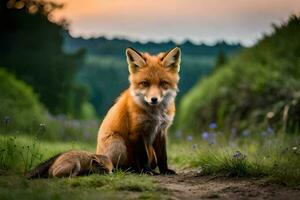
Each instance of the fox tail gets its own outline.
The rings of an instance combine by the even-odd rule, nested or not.
[[[60,153],[56,155],[41,163],[37,166],[31,170],[26,174],[26,176],[28,179],[43,178],[47,178],[48,176],[48,171],[50,167],[54,162],[62,153]]]

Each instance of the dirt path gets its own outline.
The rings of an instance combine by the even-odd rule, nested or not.
[[[217,177],[213,177],[201,176],[195,171],[191,171],[187,172],[181,172],[177,175],[169,176],[156,176],[155,178],[156,182],[160,184],[162,188],[165,188],[171,196],[171,199],[177,200],[204,199],[228,199],[232,200],[239,199],[282,199],[286,200],[290,199],[293,200],[300,199],[300,188],[293,188],[285,187],[280,185],[265,183],[267,182],[257,179],[249,179]]]

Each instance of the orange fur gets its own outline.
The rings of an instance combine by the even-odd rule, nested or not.
[[[97,154],[107,155],[112,161],[115,167],[126,168],[131,168],[139,172],[144,171],[149,171],[150,167],[155,168],[157,164],[161,173],[175,173],[167,167],[166,142],[167,128],[171,125],[175,112],[175,105],[174,101],[177,90],[177,84],[179,80],[180,58],[180,48],[175,48],[167,53],[161,53],[155,56],[145,53],[141,54],[132,49],[127,49],[126,52],[130,75],[129,74],[130,87],[122,93],[105,117],[100,127],[98,134]],[[166,67],[165,63],[169,64]]]
[[[113,165],[110,159],[106,156],[102,155],[98,155],[85,151],[67,151],[69,152],[62,153],[54,156],[50,158],[36,167],[27,174],[28,178],[55,177],[67,177],[65,176],[73,177],[79,175],[94,173],[112,173]]]
[[[48,171],[49,178],[50,177],[61,177],[68,176],[73,177],[81,174],[98,173],[111,173],[113,168],[112,162],[110,160],[107,156],[99,155],[94,154],[86,151],[71,151],[64,153],[58,157],[50,167]]]

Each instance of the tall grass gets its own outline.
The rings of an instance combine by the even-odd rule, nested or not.
[[[87,143],[69,142],[53,142],[40,140],[36,137],[28,136],[12,136],[2,135],[0,138],[0,169],[5,170],[13,171],[19,173],[24,173],[26,172],[35,165],[48,158],[58,153],[73,149],[83,150],[87,150],[93,152],[95,151],[95,147]]]
[[[169,150],[169,159],[172,164],[180,168],[198,168],[202,175],[221,175],[239,177],[263,177],[275,182],[287,185],[300,185],[300,149],[299,151],[300,139],[298,135],[291,135],[270,133],[269,135],[261,136],[261,134],[255,134],[233,138],[229,137],[222,133],[207,133],[210,134],[215,134],[214,142],[206,137],[202,138],[198,137],[194,138],[190,136],[187,138],[183,138],[171,139]]]

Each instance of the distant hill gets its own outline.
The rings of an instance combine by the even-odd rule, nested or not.
[[[228,54],[232,53],[241,48],[243,46],[239,43],[235,44],[228,44],[224,41],[220,41],[213,45],[199,44],[195,44],[188,40],[181,44],[178,44],[172,41],[158,43],[156,42],[146,42],[148,43],[135,42],[125,39],[117,39],[119,38],[112,39],[108,39],[104,37],[99,37],[95,38],[85,39],[81,37],[75,38],[71,37],[69,34],[65,34],[65,50],[69,52],[73,52],[81,48],[85,48],[89,54],[96,55],[105,55],[124,56],[124,50],[128,47],[133,47],[140,51],[144,52],[157,53],[163,51],[168,51],[176,46],[180,46],[182,51],[184,54],[201,56],[199,55],[216,55],[221,49]]]
[[[242,48],[241,44],[235,44],[231,45],[224,42],[220,42],[210,46],[204,44],[198,45],[188,41],[178,45],[172,41],[160,43],[150,42],[144,43],[138,42],[134,42],[124,39],[109,39],[102,37],[88,39],[80,38],[74,38],[67,34],[66,33],[64,49],[68,52],[75,52],[79,49],[84,48],[87,53],[84,64],[77,75],[77,79],[78,83],[85,85],[90,92],[91,98],[91,102],[100,116],[104,114],[113,103],[120,93],[123,90],[128,87],[128,73],[125,55],[125,49],[128,47],[132,47],[142,52],[149,52],[153,54],[163,51],[168,51],[176,46],[180,46],[183,52],[182,61],[182,65],[180,74],[181,78],[179,86],[180,92],[177,99],[178,102],[181,96],[185,94],[196,82],[196,81],[210,72],[215,64],[215,57],[222,51],[226,56],[230,56]]]

